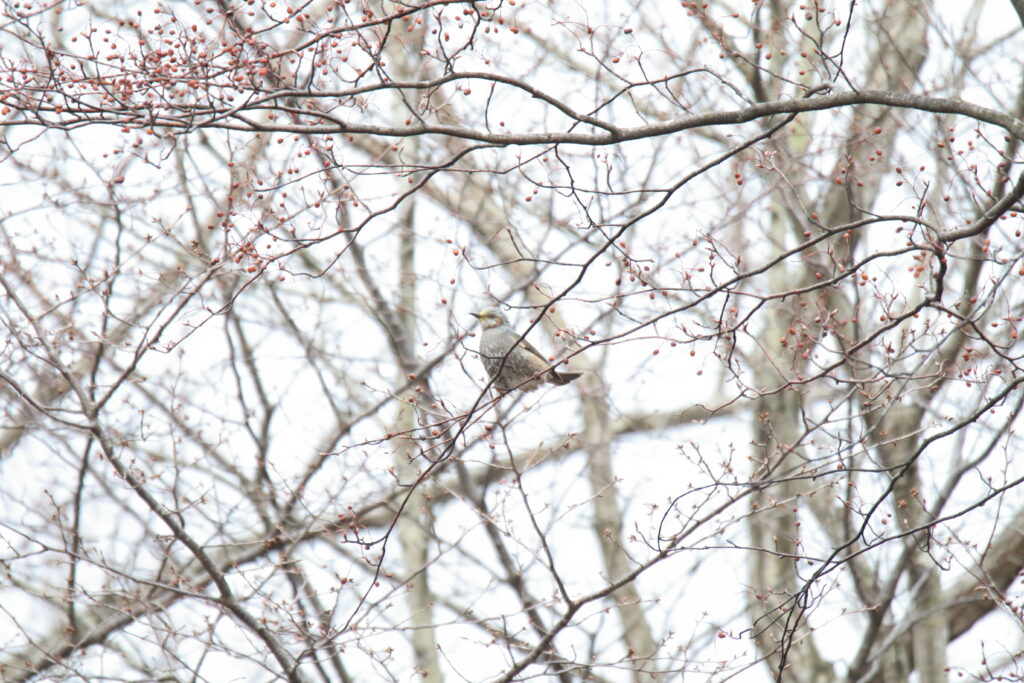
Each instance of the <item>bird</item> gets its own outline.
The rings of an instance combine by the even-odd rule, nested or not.
[[[486,308],[472,315],[480,321],[482,330],[479,347],[479,353],[485,369],[493,381],[493,386],[502,393],[517,389],[523,392],[533,391],[545,383],[563,386],[583,375],[578,372],[558,372],[551,368],[551,362],[511,328],[505,315],[495,308]]]

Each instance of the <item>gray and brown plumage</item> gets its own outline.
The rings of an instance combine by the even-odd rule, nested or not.
[[[482,362],[489,376],[494,380],[493,385],[500,393],[515,389],[525,392],[533,391],[544,383],[564,385],[580,377],[582,373],[574,372],[558,372],[550,368],[552,363],[509,326],[507,318],[501,311],[493,308],[486,308],[473,315],[480,321],[482,329],[479,350]]]

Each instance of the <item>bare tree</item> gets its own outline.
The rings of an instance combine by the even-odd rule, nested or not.
[[[1015,680],[1024,676],[1021,575],[1024,570],[1024,475],[1017,452],[1024,376],[1018,332],[1024,318],[1021,141],[1024,136],[1024,13],[1018,3],[708,1],[675,3],[369,2],[353,0],[4,3],[0,61],[4,199],[2,220],[0,412],[0,677],[4,680],[528,680],[898,681]],[[471,311],[497,305],[551,360],[585,373],[571,386],[497,393],[478,360]]]

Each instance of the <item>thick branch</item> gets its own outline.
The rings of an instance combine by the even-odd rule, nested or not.
[[[601,126],[609,130],[595,133],[557,132],[535,133],[494,133],[458,125],[419,125],[401,126],[371,125],[348,122],[324,112],[296,111],[296,115],[320,119],[318,123],[289,123],[282,121],[257,121],[245,116],[246,109],[232,110],[189,109],[173,115],[150,111],[143,120],[141,111],[130,110],[111,113],[109,109],[89,108],[63,108],[62,120],[44,122],[41,115],[55,111],[45,105],[23,109],[32,117],[26,120],[8,122],[9,126],[41,125],[61,129],[72,129],[95,124],[112,124],[137,127],[162,127],[179,130],[192,130],[196,127],[255,132],[281,132],[299,134],[344,134],[404,138],[431,135],[469,140],[504,146],[570,144],[600,146],[669,135],[701,127],[735,125],[746,123],[777,115],[813,112],[869,104],[964,116],[1000,127],[1019,137],[1024,137],[1024,122],[1004,112],[959,99],[879,90],[864,90],[759,103],[742,109],[702,113],[633,128],[617,129],[606,122]],[[462,74],[463,78],[495,80],[490,74]],[[424,84],[414,83],[393,84],[394,88],[420,89]],[[347,91],[338,91],[333,97],[347,96]],[[288,98],[296,97],[297,92],[285,91]],[[197,123],[196,117],[212,117]],[[283,107],[272,105],[277,111]]]

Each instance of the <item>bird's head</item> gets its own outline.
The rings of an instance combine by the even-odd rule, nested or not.
[[[508,324],[508,320],[500,310],[488,307],[472,315],[480,321],[482,328],[487,329],[493,328]]]

